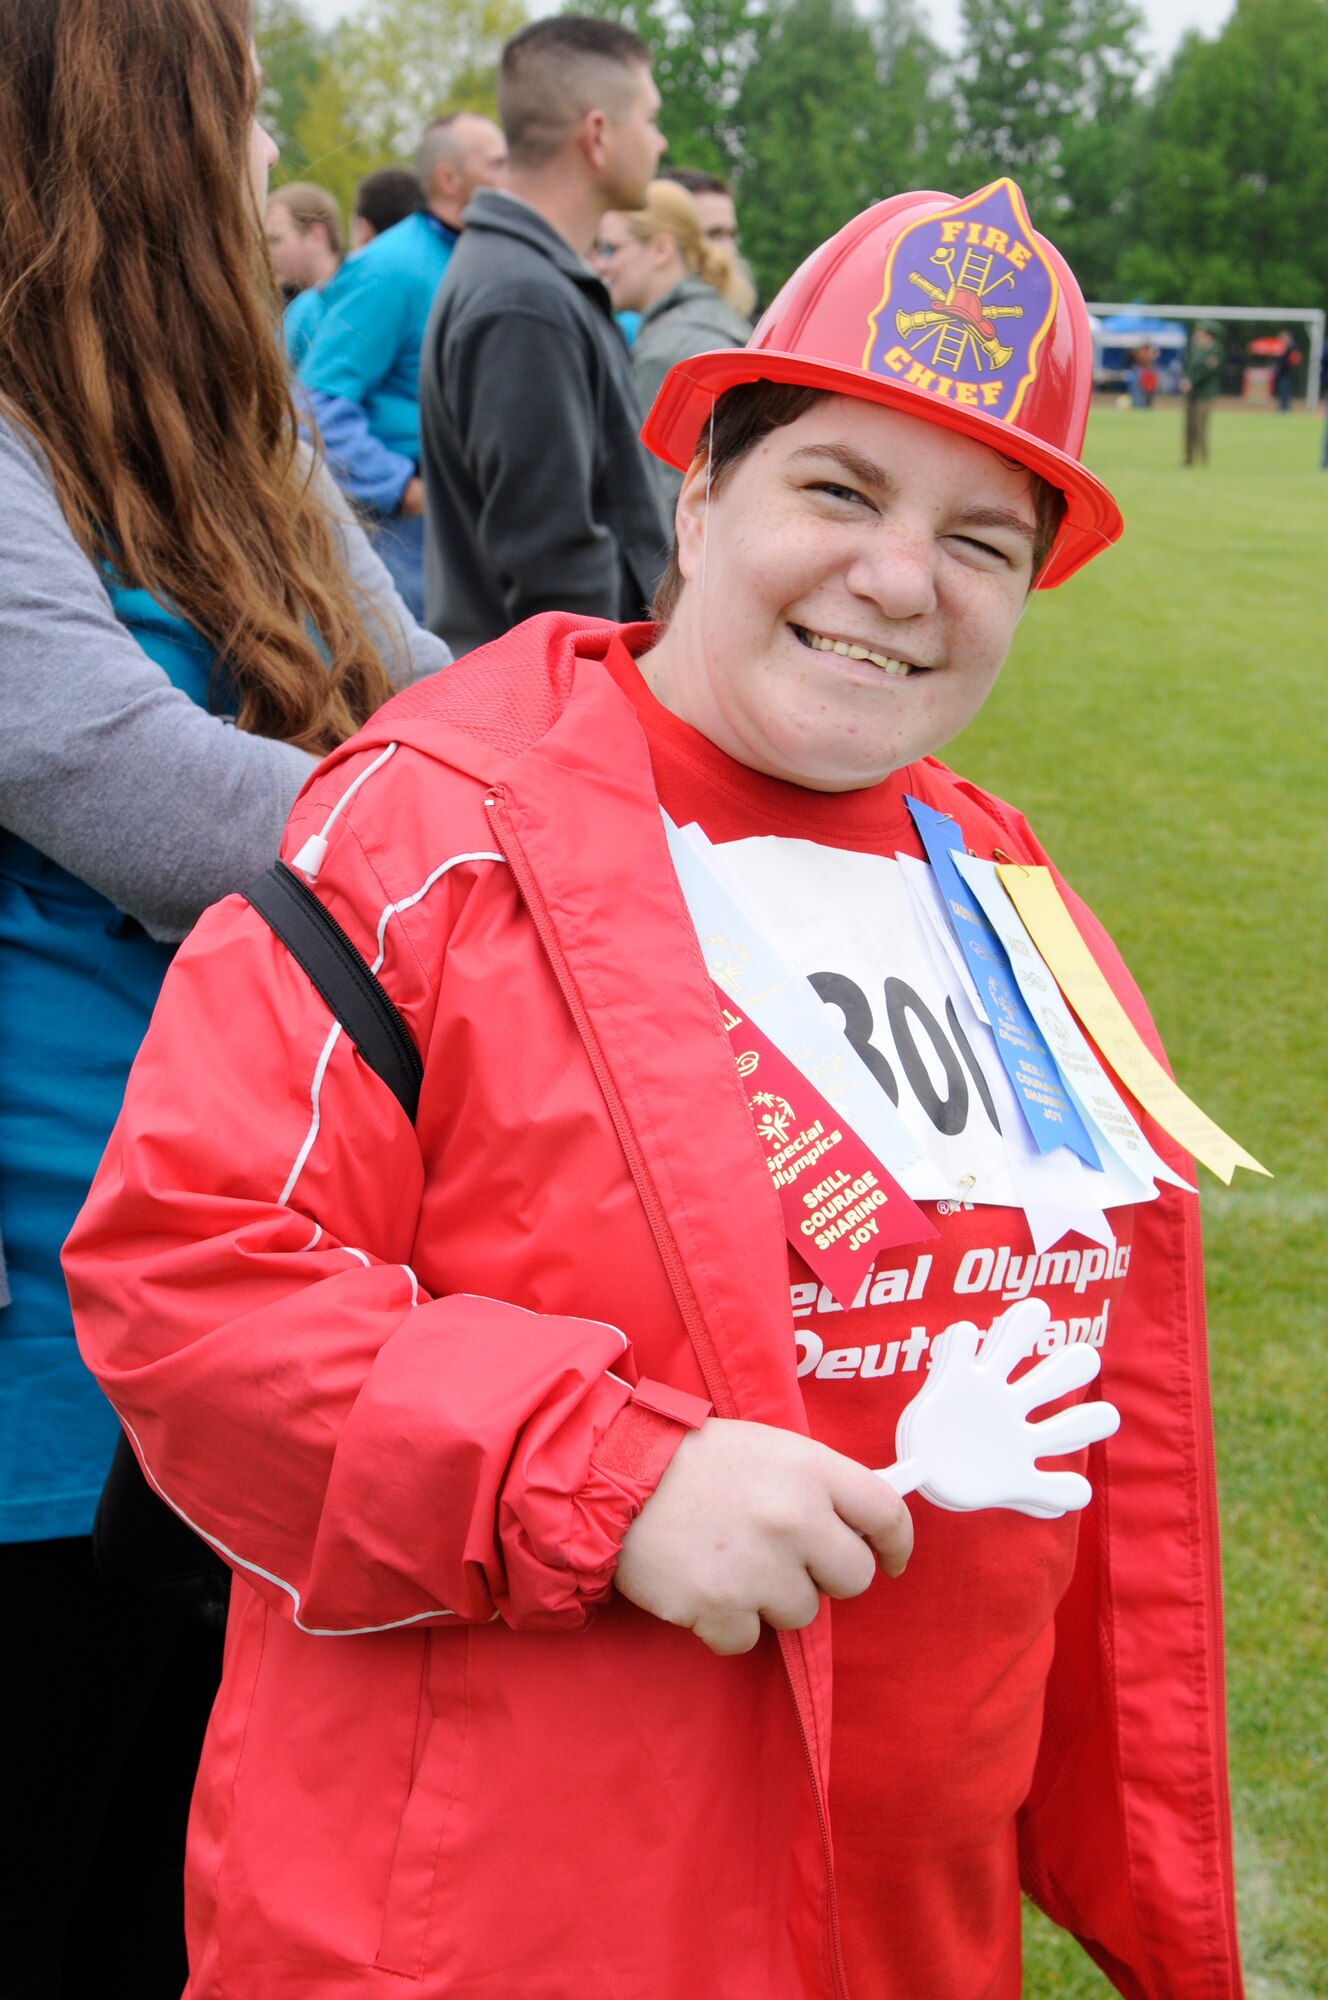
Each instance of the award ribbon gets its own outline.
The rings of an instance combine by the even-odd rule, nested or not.
[[[1182,1091],[1143,1042],[1086,945],[1047,868],[1003,863],[996,871],[1040,953],[1074,1011],[1102,1055],[1137,1100],[1167,1133],[1229,1185],[1237,1165],[1264,1175],[1269,1171],[1226,1134]]]
[[[936,1238],[938,1232],[895,1178],[920,1162],[920,1148],[807,979],[783,961],[725,883],[700,828],[680,829],[664,814],[665,831],[678,880],[702,949],[750,1108],[792,1244],[837,1300],[848,1308],[879,1249]]]
[[[712,982],[740,1075],[749,1090],[749,1107],[782,1208],[787,1238],[842,1307],[850,1309],[864,1275],[882,1249],[934,1239],[939,1233],[857,1134],[802,1073],[750,1019],[739,1012],[721,986]]]
[[[1114,1159],[1135,1186],[1134,1199],[1151,1199],[1156,1191],[1154,1183],[1159,1179],[1193,1192],[1192,1188],[1158,1156],[1108,1079],[1096,1055],[1077,1024],[1051,972],[1028,933],[999,876],[996,863],[960,854],[955,863],[1000,937],[1021,990],[1053,1053],[1067,1088],[1091,1132],[1107,1167]]]
[[[947,913],[973,975],[1002,1060],[1039,1152],[1046,1153],[1063,1144],[1092,1168],[1100,1167],[1099,1155],[1064,1085],[1054,1059],[1022,995],[1001,942],[959,874],[953,858],[954,850],[963,851],[963,835],[957,823],[912,797],[904,797],[942,893]]]

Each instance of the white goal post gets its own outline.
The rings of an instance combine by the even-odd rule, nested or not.
[[[1325,312],[1320,308],[1296,308],[1232,306],[1181,306],[1135,301],[1123,303],[1088,302],[1088,311],[1099,318],[1125,314],[1141,314],[1157,319],[1250,321],[1271,322],[1289,326],[1299,324],[1309,328],[1308,369],[1305,404],[1307,412],[1314,413],[1319,409],[1319,378],[1324,344]]]

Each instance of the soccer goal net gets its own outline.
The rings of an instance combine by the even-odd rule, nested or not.
[[[1157,304],[1134,301],[1125,303],[1089,302],[1088,311],[1098,319],[1106,319],[1119,315],[1147,315],[1149,320],[1201,322],[1242,322],[1253,325],[1306,329],[1308,363],[1305,401],[1306,411],[1317,412],[1320,403],[1319,388],[1324,344],[1325,312],[1320,308],[1303,308]],[[1141,345],[1149,336],[1142,331],[1137,338]]]

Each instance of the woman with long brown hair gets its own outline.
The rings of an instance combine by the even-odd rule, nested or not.
[[[13,1650],[8,1818],[23,1833],[0,1890],[0,1993],[32,1995],[124,1989],[145,2000],[178,1993],[184,1974],[178,1883],[184,1812],[215,1671],[215,1640],[168,1609],[117,1598],[95,1574],[89,1532],[118,1425],[77,1355],[57,1256],[119,1108],[125,1078],[176,943],[209,903],[252,880],[271,860],[291,801],[320,756],[350,735],[400,682],[446,663],[446,650],[412,624],[376,557],[296,438],[259,218],[273,147],[254,119],[259,85],[245,0],[0,0],[0,1098],[0,1218],[9,1275],[0,1285],[0,1359],[6,1447],[0,1473],[0,1567],[24,1636]]]

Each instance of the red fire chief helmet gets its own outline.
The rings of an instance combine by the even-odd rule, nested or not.
[[[1036,584],[1041,589],[1059,584],[1121,535],[1123,520],[1109,492],[1080,462],[1092,387],[1092,340],[1079,285],[1055,247],[1032,229],[1020,189],[1003,178],[963,200],[936,192],[903,193],[867,209],[805,260],[766,311],[746,348],[701,354],[672,367],[643,426],[642,439],[657,456],[680,470],[691,465],[715,400],[734,385],[760,380],[794,383],[885,404],[969,435],[1046,478],[1066,496],[1067,514]]]

